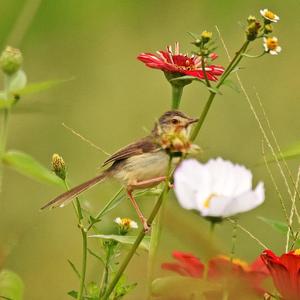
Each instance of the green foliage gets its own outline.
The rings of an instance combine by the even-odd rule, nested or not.
[[[98,238],[106,240],[113,240],[118,242],[122,244],[127,244],[131,245],[135,243],[137,237],[136,236],[132,236],[112,235],[105,235],[101,234],[99,235],[92,235],[88,237],[91,237]],[[146,235],[140,244],[140,248],[144,250],[149,251],[150,243],[150,237]]]
[[[209,282],[198,278],[187,277],[181,276],[169,276],[155,279],[152,283],[151,290],[152,296],[157,297],[154,299],[169,300],[174,300],[172,299],[181,300],[197,300],[203,299],[203,293],[211,291],[216,291],[221,288],[218,284]]]
[[[124,296],[133,290],[137,285],[137,283],[129,284],[126,283],[126,277],[123,275],[120,279],[116,286],[114,290],[113,297],[114,300],[118,300],[123,298],[123,296]]]
[[[7,270],[2,270],[0,273],[0,299],[21,300],[23,299],[24,285],[22,280],[18,275],[11,271]]]
[[[286,234],[288,230],[288,225],[285,223],[281,221],[276,220],[267,218],[260,216],[259,215],[258,219],[269,225],[276,230],[284,234]]]
[[[64,186],[63,181],[47,168],[42,165],[29,155],[20,151],[14,150],[10,150],[4,154],[2,159],[3,163],[11,167],[17,171],[17,172],[41,182],[48,183],[63,187]]]

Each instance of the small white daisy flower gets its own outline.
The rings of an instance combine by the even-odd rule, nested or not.
[[[264,190],[264,185],[261,181],[253,191],[252,186],[252,173],[243,166],[227,161],[220,158],[209,160],[205,165],[193,159],[185,160],[177,169],[174,175],[174,179],[175,193],[181,206],[186,209],[194,209],[199,211],[202,216],[207,217],[219,217],[223,218],[251,210],[263,203],[265,197]]]
[[[279,16],[278,16],[271,11],[267,9],[262,9],[261,8],[260,13],[263,17],[264,19],[269,21],[272,22],[276,23],[277,22],[280,20]]]
[[[264,37],[264,44],[263,44],[265,51],[271,54],[272,55],[278,55],[282,50],[282,49],[278,44],[278,39],[275,37]]]
[[[128,218],[123,218],[117,217],[114,221],[115,223],[119,225],[121,233],[126,233],[131,229],[136,229],[138,228],[138,224],[134,221]]]

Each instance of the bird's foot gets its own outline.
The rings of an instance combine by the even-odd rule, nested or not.
[[[145,218],[144,217],[142,221],[144,230],[145,233],[149,233],[151,229],[151,227],[148,223],[147,219]]]

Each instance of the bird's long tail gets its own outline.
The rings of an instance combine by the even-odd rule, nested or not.
[[[103,181],[107,175],[107,173],[105,172],[85,182],[58,196],[43,206],[41,209],[50,208],[63,207],[69,203],[76,197],[83,192],[89,189],[99,183]]]

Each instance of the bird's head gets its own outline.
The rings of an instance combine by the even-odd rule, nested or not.
[[[159,119],[158,122],[158,126],[161,131],[167,133],[175,132],[182,133],[189,133],[189,130],[192,124],[198,121],[198,119],[190,117],[185,114],[184,113],[177,110],[166,111]]]

